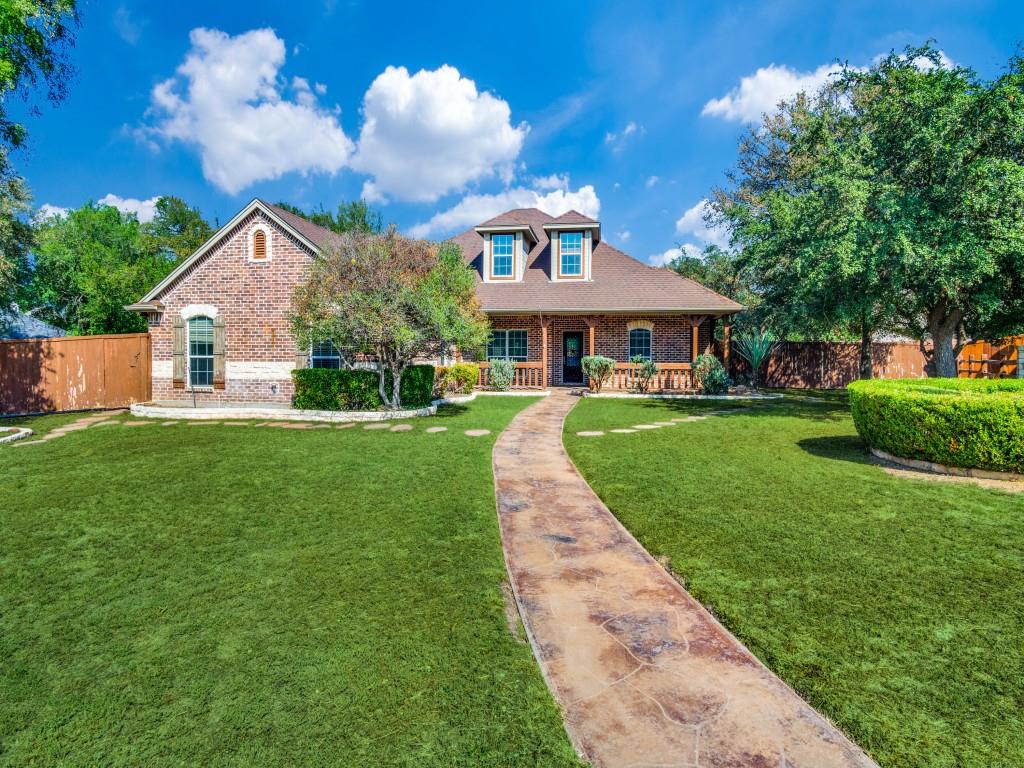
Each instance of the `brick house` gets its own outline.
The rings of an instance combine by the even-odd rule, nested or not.
[[[743,306],[669,270],[649,267],[603,242],[599,222],[572,211],[555,218],[535,209],[518,209],[502,214],[454,238],[478,276],[477,294],[494,330],[486,356],[516,360],[516,387],[578,384],[584,381],[580,359],[587,354],[602,354],[618,361],[612,386],[627,386],[635,354],[654,360],[659,366],[656,389],[685,389],[690,386],[689,367],[695,353],[712,351],[716,323],[725,322]],[[328,246],[335,234],[289,212],[256,199],[248,205],[130,309],[146,315],[152,342],[153,397],[157,400],[189,399],[288,403],[294,393],[289,372],[298,366],[337,367],[341,363],[330,343],[299,351],[289,333],[289,317],[292,293],[318,251]],[[482,365],[481,383],[487,383],[487,364]]]

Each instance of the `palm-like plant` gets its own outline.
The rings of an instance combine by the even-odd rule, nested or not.
[[[770,330],[758,330],[737,337],[734,342],[736,352],[749,363],[752,372],[751,382],[754,389],[758,389],[758,375],[761,367],[778,346],[780,341]]]

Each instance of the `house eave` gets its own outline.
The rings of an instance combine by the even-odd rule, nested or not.
[[[596,222],[590,223],[586,221],[581,223],[548,223],[543,225],[543,229],[547,232],[575,231],[588,230],[592,231],[594,241],[598,243],[601,239],[601,231],[600,224]]]
[[[538,240],[531,226],[526,224],[518,224],[514,225],[478,226],[473,229],[479,235],[498,233],[522,233],[530,239],[533,244],[537,244]]]
[[[164,306],[162,302],[156,301],[142,301],[124,306],[124,309],[128,311],[138,312],[142,314],[159,313],[164,310]]]

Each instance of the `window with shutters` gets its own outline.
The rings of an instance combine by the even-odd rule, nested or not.
[[[192,317],[188,322],[188,366],[189,384],[193,387],[212,387],[214,374],[214,322],[211,318],[203,316]]]
[[[256,262],[260,262],[269,260],[270,253],[269,248],[269,236],[267,231],[261,227],[253,230],[251,237],[251,245],[250,260]]]

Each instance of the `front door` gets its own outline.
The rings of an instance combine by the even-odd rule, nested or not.
[[[562,383],[567,384],[583,384],[582,362],[583,332],[565,332],[563,336],[563,362]]]

